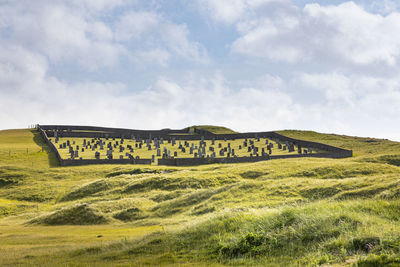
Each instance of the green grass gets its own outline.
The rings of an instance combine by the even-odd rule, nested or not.
[[[6,266],[110,266],[141,266],[154,265],[211,266],[242,265],[265,266],[321,265],[396,266],[400,261],[400,151],[400,144],[387,140],[354,137],[299,131],[283,131],[279,133],[297,138],[325,143],[353,150],[355,156],[347,159],[310,158],[277,160],[254,163],[210,165],[187,167],[113,165],[58,167],[54,155],[45,148],[42,152],[43,141],[35,131],[27,130],[0,131],[0,263]]]
[[[29,223],[35,224],[54,225],[88,225],[105,224],[109,222],[106,217],[98,212],[94,209],[86,204],[80,204],[72,207],[65,208],[54,212],[48,215],[45,215],[38,218],[32,219]]]
[[[198,125],[196,126],[191,126],[190,128],[191,132],[193,132],[193,128],[195,128],[209,131],[215,134],[229,134],[238,133],[226,127],[219,126],[205,125]]]

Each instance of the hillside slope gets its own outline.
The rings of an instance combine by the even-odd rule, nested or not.
[[[194,127],[195,128],[203,130],[209,131],[215,134],[231,134],[238,133],[226,127],[219,126],[205,125],[195,125],[197,126],[193,126],[189,127],[192,132],[193,132]]]
[[[2,238],[0,245],[0,261],[5,265],[29,265],[54,266],[63,263],[82,265],[116,265],[143,264],[232,265],[250,264],[254,265],[333,264],[343,265],[357,262],[361,266],[374,263],[400,264],[400,179],[400,143],[384,140],[324,134],[301,131],[283,131],[279,133],[292,137],[320,142],[353,150],[355,157],[345,159],[323,159],[313,158],[278,160],[246,164],[211,165],[194,167],[179,167],[112,165],[72,167],[57,167],[52,154],[42,148],[43,144],[35,131],[25,130],[0,131],[0,234]]]

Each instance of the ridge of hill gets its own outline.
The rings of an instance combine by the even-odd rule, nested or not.
[[[239,132],[233,131],[233,130],[226,127],[221,126],[205,125],[195,125],[190,127],[189,127],[192,132],[194,131],[194,127],[195,128],[208,131],[215,134],[234,134]]]
[[[363,138],[294,130],[278,132],[289,137],[324,143],[353,150],[355,157],[343,159],[310,158],[277,160],[255,163],[212,165],[189,167],[110,165],[55,168],[50,162],[55,159],[36,131],[23,129],[0,131],[0,252],[0,262],[5,265],[54,266],[65,264],[85,266],[130,265],[171,265],[183,264],[188,266],[227,265],[344,265],[357,264],[361,266],[395,265],[400,263],[400,168],[400,143],[381,139]]]

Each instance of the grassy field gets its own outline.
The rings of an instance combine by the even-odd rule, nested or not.
[[[58,167],[55,158],[44,145],[39,134],[32,130],[9,130],[0,132],[0,266],[146,266],[150,265],[181,266],[229,266],[233,265],[274,266],[288,265],[361,266],[400,265],[400,143],[386,140],[352,137],[301,131],[283,131],[279,133],[292,137],[319,142],[354,150],[354,157],[345,159],[325,159],[311,158],[276,160],[254,163],[209,165],[194,167],[180,167],[112,165],[69,167]]]

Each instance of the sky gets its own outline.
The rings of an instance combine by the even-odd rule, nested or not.
[[[240,131],[265,131],[295,129],[369,137],[385,138],[400,141],[400,2],[396,0],[360,0],[356,1],[326,0],[72,0],[0,0],[0,129],[25,128],[33,124],[62,124],[103,126],[140,129],[182,128],[193,125],[221,125]]]

